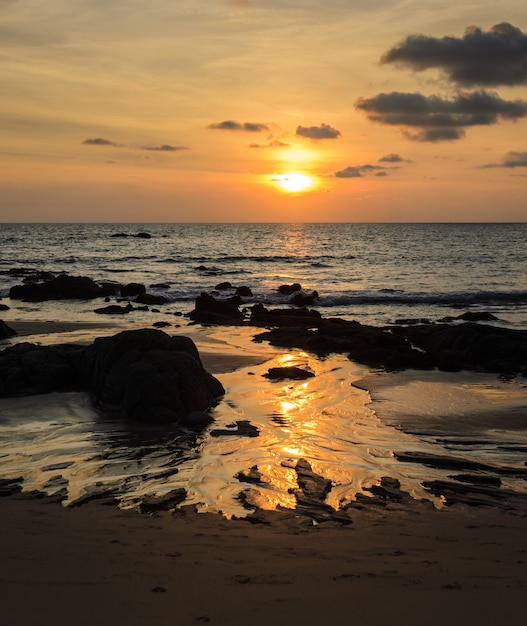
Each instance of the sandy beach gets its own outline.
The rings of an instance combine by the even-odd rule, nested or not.
[[[0,576],[0,599],[4,623],[10,626],[120,624],[157,626],[205,623],[226,625],[358,623],[370,626],[440,624],[489,625],[518,622],[523,618],[527,577],[527,506],[523,497],[484,506],[434,506],[429,500],[368,498],[356,503],[345,526],[334,520],[318,523],[301,511],[266,511],[241,519],[227,519],[218,514],[196,512],[194,505],[151,514],[119,509],[112,498],[65,508],[51,498],[22,493],[0,498],[2,572]],[[200,351],[204,364],[212,373],[228,372],[263,361],[262,355],[225,353],[219,341]],[[84,324],[33,324],[10,324],[31,341],[31,333],[69,332],[87,328]],[[377,384],[376,394],[386,392],[386,385]]]

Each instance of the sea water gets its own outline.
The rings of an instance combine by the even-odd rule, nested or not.
[[[259,301],[267,306],[287,306],[289,298],[276,291],[281,284],[299,283],[306,293],[319,293],[312,306],[327,316],[338,316],[380,326],[402,318],[427,318],[433,321],[468,310],[490,311],[506,326],[527,328],[527,224],[487,224],[0,224],[0,296],[6,296],[11,286],[20,282],[27,275],[19,270],[38,270],[90,277],[96,281],[137,282],[152,285],[167,284],[169,289],[148,288],[151,293],[161,293],[181,312],[192,310],[195,298],[203,291],[211,292],[218,283],[230,282],[234,288],[244,285],[250,287],[254,295],[243,300],[248,306]],[[10,305],[19,317],[31,317],[35,306],[13,301]],[[78,318],[94,320],[93,307],[83,304],[70,313]],[[149,234],[151,238],[135,237],[140,233]]]
[[[327,501],[337,509],[386,475],[397,478],[406,492],[441,503],[423,488],[424,480],[447,480],[451,471],[397,460],[397,452],[454,456],[496,467],[504,489],[527,492],[527,386],[524,379],[502,380],[495,375],[434,373],[383,375],[335,354],[322,360],[300,350],[289,351],[251,342],[255,328],[202,329],[201,345],[208,349],[259,353],[261,364],[218,375],[227,393],[213,410],[214,426],[198,434],[176,428],[132,424],[97,410],[85,394],[73,393],[0,400],[0,478],[23,478],[24,489],[59,495],[67,505],[95,496],[113,495],[123,507],[135,507],[144,496],[183,487],[188,491],[187,503],[227,514],[246,514],[237,495],[249,487],[261,507],[294,506],[295,462],[302,457],[334,484]],[[93,309],[101,304],[90,301],[27,303],[8,299],[9,288],[36,270],[88,276],[98,281],[143,282],[151,293],[163,293],[169,301],[160,312],[187,313],[200,293],[213,290],[219,282],[249,286],[254,294],[245,303],[263,302],[266,306],[290,306],[276,287],[298,281],[305,292],[319,292],[313,304],[324,316],[339,316],[379,326],[406,317],[437,320],[469,310],[493,312],[502,327],[527,328],[526,224],[310,224],[306,225],[200,224],[53,224],[0,226],[0,293],[11,308],[2,315],[5,320],[102,321]],[[269,367],[294,364],[316,373],[305,381],[272,382],[263,377]],[[41,343],[86,340],[116,331],[104,329],[30,338]],[[243,419],[259,429],[259,437],[211,436],[212,429],[227,431]],[[263,478],[259,486],[242,483],[236,476],[256,465]],[[153,313],[133,312],[126,320],[127,327],[151,325]],[[186,318],[180,316],[178,332],[185,332]],[[150,287],[164,282],[169,288]]]

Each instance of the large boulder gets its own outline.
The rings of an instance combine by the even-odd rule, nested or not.
[[[203,368],[197,348],[190,338],[181,336],[172,337],[161,331],[152,328],[132,331],[124,331],[112,337],[98,339],[83,351],[83,372],[90,392],[98,404],[104,408],[119,411],[134,419],[151,422],[180,422],[184,424],[201,426],[212,420],[205,412],[225,393],[221,383]]]
[[[196,298],[194,310],[187,314],[192,320],[210,324],[222,324],[235,325],[239,324],[243,321],[244,315],[239,309],[241,302],[241,298],[236,295],[226,299],[217,299],[204,292]]]
[[[112,295],[116,291],[109,285],[101,286],[88,277],[80,276],[71,276],[64,274],[58,276],[38,283],[29,283],[11,287],[9,296],[13,299],[18,299],[30,301],[81,299],[85,300]]]
[[[4,339],[9,338],[17,334],[15,330],[10,327],[1,320],[0,321],[0,339]]]
[[[0,397],[16,397],[75,389],[79,388],[79,382],[77,376],[77,366],[82,347],[74,345],[42,346],[29,343],[19,343],[0,352]]]

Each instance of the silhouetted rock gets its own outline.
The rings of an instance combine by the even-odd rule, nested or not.
[[[236,325],[242,322],[244,315],[239,309],[241,302],[240,296],[235,296],[225,299],[217,299],[206,293],[202,293],[196,300],[194,310],[186,315],[196,321],[213,324],[229,324]]]
[[[114,305],[108,305],[108,306],[95,309],[94,312],[98,314],[115,315],[122,315],[127,314],[133,310],[131,305],[126,306]]]
[[[140,232],[135,235],[136,238],[149,239],[153,238],[152,237],[152,235],[148,233],[144,232]]]
[[[0,352],[0,397],[16,397],[76,389],[80,386],[77,376],[80,356],[83,347],[74,345],[40,346],[29,343],[19,343]]]
[[[290,285],[282,285],[278,288],[278,292],[284,295],[291,295],[296,292],[298,292],[302,290],[301,285],[298,283],[294,283]]]
[[[270,368],[266,374],[263,374],[263,377],[279,381],[288,379],[293,380],[303,380],[315,376],[312,372],[293,366],[286,366],[284,367],[278,367]]]
[[[0,339],[4,339],[9,338],[17,334],[15,330],[10,327],[1,320],[0,321]]]
[[[171,325],[171,323],[170,322],[162,321],[157,321],[152,324],[153,327],[158,328],[170,327]]]
[[[180,488],[173,489],[166,493],[161,495],[155,495],[145,496],[139,506],[141,513],[150,513],[158,511],[167,511],[175,508],[179,504],[185,500],[187,495],[186,489],[182,487]]]
[[[0,311],[5,311],[10,309],[10,307],[9,306],[2,303],[0,303]]]
[[[166,283],[156,283],[150,285],[150,288],[155,289],[166,290],[170,288],[170,285]]]
[[[20,299],[30,301],[62,300],[73,299],[93,299],[110,295],[114,293],[113,289],[106,286],[100,286],[88,277],[79,277],[62,274],[58,276],[40,283],[31,283],[13,286],[10,290],[10,297],[13,299]]]
[[[144,284],[134,283],[129,283],[121,288],[121,297],[133,297],[142,294],[146,293],[146,288]]]
[[[88,384],[91,394],[99,405],[105,408],[119,411],[134,419],[151,422],[179,422],[185,424],[187,415],[209,409],[224,392],[223,385],[203,368],[195,345],[190,338],[181,336],[172,337],[159,330],[144,329],[133,331],[124,331],[112,337],[97,339],[82,352],[84,379]],[[192,418],[192,425],[196,425],[196,420]]]
[[[322,317],[318,311],[303,308],[267,309],[260,302],[251,308],[251,323],[258,326],[308,326],[310,327],[317,326]]]
[[[474,321],[472,322],[481,321],[495,321],[499,319],[490,312],[484,312],[468,311],[456,317],[456,319],[467,321]]]
[[[229,290],[233,288],[232,284],[230,282],[226,281],[218,284],[214,288],[219,291],[224,291]]]
[[[304,306],[309,304],[313,304],[314,301],[319,295],[317,291],[313,291],[313,292],[309,294],[302,292],[296,292],[292,294],[289,300],[290,303],[296,306]]]
[[[235,294],[241,297],[252,297],[253,293],[251,289],[247,286],[240,286],[236,289]]]
[[[233,424],[233,428],[217,429],[211,431],[210,434],[212,437],[231,436],[236,436],[255,437],[259,436],[259,429],[255,426],[251,424],[248,420],[238,420]]]

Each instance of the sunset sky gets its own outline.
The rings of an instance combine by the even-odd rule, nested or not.
[[[527,3],[523,0],[466,2],[394,0],[110,0],[0,0],[0,221],[165,222],[255,222],[527,221]]]

